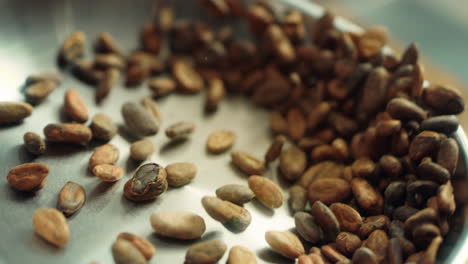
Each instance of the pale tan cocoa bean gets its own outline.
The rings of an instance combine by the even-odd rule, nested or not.
[[[229,258],[228,256],[227,264],[255,264],[257,263],[255,255],[248,249],[244,247],[240,246],[233,246],[229,252]]]
[[[191,246],[188,250],[185,257],[185,264],[213,264],[218,262],[223,256],[227,248],[226,244],[219,240],[212,240],[208,241],[199,242]]]
[[[115,146],[111,144],[105,144],[96,149],[89,159],[89,167],[91,170],[96,166],[102,164],[108,164],[113,165],[118,161],[119,157],[119,149]]]
[[[130,154],[131,158],[137,161],[143,161],[150,157],[154,152],[155,150],[153,143],[150,140],[142,139],[131,144],[130,149]]]
[[[156,248],[147,240],[142,237],[127,232],[123,232],[118,235],[117,239],[121,239],[126,240],[132,243],[132,245],[140,251],[147,260],[150,260],[156,252]]]
[[[204,83],[202,78],[189,62],[181,59],[178,59],[172,63],[172,75],[176,81],[181,92],[190,93],[197,93],[204,87]]]
[[[193,180],[196,176],[197,172],[197,169],[195,165],[191,163],[185,162],[181,162],[177,163],[173,163],[168,165],[165,169],[167,173],[167,181],[170,187],[179,187],[187,184]]]
[[[121,179],[124,173],[123,169],[121,167],[109,164],[99,164],[95,166],[94,166],[92,170],[93,174],[97,177],[103,181],[108,182],[113,182],[117,181]]]
[[[292,233],[287,231],[283,232],[277,231],[269,231],[265,233],[265,239],[272,249],[274,251],[289,259],[294,259],[305,253],[304,247],[301,242],[297,237],[297,236]]]
[[[161,236],[184,240],[188,240],[197,239],[201,237],[205,231],[206,227],[204,219],[198,215],[190,212],[165,211],[161,211],[152,214],[150,220],[152,226],[155,231],[155,233]]]
[[[166,136],[170,138],[172,140],[182,140],[186,139],[192,134],[195,129],[195,124],[194,124],[190,122],[177,122],[166,128],[165,132]]]
[[[79,123],[83,123],[87,121],[88,119],[88,109],[85,103],[79,94],[75,89],[68,89],[66,93],[65,92],[64,106],[64,110],[68,117],[73,121],[75,121]]]
[[[119,238],[112,244],[112,253],[115,264],[146,264],[147,260],[143,254],[131,241],[124,239]]]
[[[117,133],[117,128],[110,118],[110,117],[103,113],[97,113],[92,119],[90,127],[92,131],[93,137],[93,138],[105,141],[110,141]]]
[[[218,130],[213,132],[208,136],[207,143],[207,150],[213,153],[221,153],[231,148],[235,141],[236,137],[236,136],[233,131],[225,130]]]
[[[16,123],[21,121],[32,114],[33,108],[30,104],[17,102],[0,102],[0,124]]]
[[[255,196],[251,189],[247,186],[236,184],[228,184],[216,189],[216,196],[221,199],[224,200],[240,205],[242,205],[252,200]]]
[[[231,152],[231,162],[243,172],[250,175],[255,174],[262,174],[265,168],[264,166],[264,162],[258,159],[252,155],[246,152],[240,151],[235,151]]]
[[[42,238],[52,244],[58,247],[64,246],[68,241],[70,234],[68,225],[66,219],[62,213],[56,209],[52,208],[44,209],[46,208],[36,209],[32,220],[34,229],[36,233]]]
[[[166,77],[157,77],[150,79],[148,82],[148,86],[152,92],[152,95],[157,98],[162,97],[171,93],[176,90],[176,83],[172,78]]]
[[[55,81],[45,79],[44,80],[35,82],[30,85],[27,86],[24,92],[25,94],[26,99],[29,103],[34,104],[34,105],[39,104],[45,100],[55,89],[57,85]]]
[[[254,175],[249,177],[248,182],[250,188],[255,194],[257,200],[267,207],[272,208],[279,208],[283,203],[284,197],[283,193],[281,189],[277,184],[266,178],[261,176]]]
[[[205,209],[210,216],[217,221],[223,224],[225,227],[233,232],[242,232],[250,225],[251,221],[251,217],[250,213],[246,209],[228,201],[224,201],[216,197],[206,196],[202,200],[202,204]]]
[[[74,182],[68,181],[62,188],[59,193],[57,201],[57,209],[62,212],[65,216],[69,216],[81,209],[86,200],[86,194],[84,188],[80,185]]]

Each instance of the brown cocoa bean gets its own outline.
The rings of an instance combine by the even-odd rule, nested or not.
[[[10,185],[16,189],[22,191],[35,191],[43,188],[46,182],[47,177],[49,172],[49,169],[47,165],[39,163],[26,163],[17,166],[10,170],[7,176],[7,180]]]
[[[213,132],[208,136],[207,143],[207,150],[213,153],[221,153],[227,150],[233,146],[234,142],[235,142],[236,136],[233,131],[225,130],[218,130]]]
[[[423,94],[422,98],[425,103],[441,114],[458,114],[463,112],[465,105],[463,100],[461,96],[458,91],[439,85],[435,84],[431,84],[428,88],[423,90]]]
[[[0,102],[0,124],[3,124],[16,123],[21,121],[25,118],[31,115],[33,110],[32,106],[30,104],[17,102]]]
[[[280,169],[284,177],[288,180],[293,181],[297,179],[301,176],[307,165],[307,158],[305,153],[301,149],[293,147],[286,150],[281,154],[280,159]]]
[[[96,149],[94,153],[92,155],[89,160],[89,167],[91,170],[96,166],[102,164],[108,164],[112,165],[116,163],[119,158],[119,149],[115,146],[111,144],[105,144]]]
[[[316,201],[320,201],[327,205],[329,205],[333,203],[340,202],[347,200],[351,195],[351,187],[349,183],[345,180],[338,178],[322,178],[324,179],[319,179],[311,183],[308,188],[308,193],[309,201],[312,205]]]
[[[62,212],[65,216],[69,216],[73,214],[78,211],[82,207],[86,200],[86,194],[84,188],[80,185],[74,182],[68,181],[62,188],[59,193],[57,201],[57,209]]]
[[[92,131],[87,127],[81,124],[71,123],[56,123],[47,125],[44,129],[44,134],[47,140],[51,142],[58,142],[78,144],[85,144],[89,142],[92,138]]]
[[[380,193],[375,190],[375,188],[370,185],[365,179],[359,178],[352,178],[351,185],[352,191],[357,202],[361,208],[370,213],[374,214],[378,214],[382,212],[383,208],[383,199]]]
[[[327,240],[334,241],[336,237],[340,231],[340,227],[339,223],[337,219],[331,210],[323,203],[319,201],[315,201],[312,207],[311,213],[314,218],[316,223],[321,227]]]
[[[24,134],[23,138],[24,142],[24,146],[28,152],[34,155],[43,155],[46,150],[46,146],[45,142],[40,136],[33,132],[28,132]]]
[[[356,233],[359,229],[362,224],[362,220],[361,216],[358,211],[357,211],[349,205],[341,203],[335,203],[330,206],[330,210],[332,211],[336,218],[339,223],[340,229],[343,231],[351,232],[352,233]]]
[[[166,191],[168,186],[166,179],[167,174],[164,168],[159,165],[155,163],[147,163],[140,166],[135,172],[132,178],[128,180],[124,186],[124,196],[128,199],[132,201],[143,201],[152,200],[156,198]]]

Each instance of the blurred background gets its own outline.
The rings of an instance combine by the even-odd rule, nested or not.
[[[388,29],[391,46],[399,53],[411,42],[417,43],[425,69],[427,79],[433,82],[442,83],[459,89],[468,101],[468,6],[466,0],[410,0],[381,0],[377,1],[361,0],[346,1],[342,0],[315,0],[315,2],[348,19],[361,26],[366,27],[377,25],[383,25]],[[460,117],[465,129],[468,125],[468,114],[464,113]]]

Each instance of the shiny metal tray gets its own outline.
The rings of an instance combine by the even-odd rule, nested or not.
[[[233,130],[238,136],[234,148],[247,151],[262,157],[269,144],[269,128],[267,112],[254,106],[238,96],[229,96],[215,115],[205,115],[203,110],[204,93],[193,96],[176,95],[160,100],[163,116],[163,129],[173,122],[187,120],[195,122],[198,126],[191,139],[182,144],[172,145],[162,132],[151,138],[157,149],[156,153],[149,159],[164,165],[174,162],[187,161],[195,163],[198,168],[198,176],[190,185],[177,189],[171,189],[154,202],[138,204],[126,200],[122,194],[124,184],[138,164],[129,160],[129,143],[125,137],[117,136],[110,142],[120,148],[121,156],[118,164],[126,170],[126,177],[114,184],[103,183],[88,171],[87,162],[96,144],[85,147],[69,146],[51,148],[46,155],[35,159],[22,149],[22,135],[28,131],[40,132],[47,123],[58,122],[63,119],[61,112],[64,92],[68,88],[76,88],[88,103],[91,115],[102,111],[111,116],[117,124],[123,124],[120,109],[121,104],[129,100],[139,100],[150,92],[147,87],[125,88],[122,84],[115,88],[108,99],[99,107],[94,104],[94,90],[64,73],[64,83],[44,103],[35,108],[33,115],[20,125],[0,128],[0,175],[6,176],[10,169],[19,164],[32,161],[45,163],[51,168],[46,187],[33,196],[16,192],[9,187],[4,176],[0,188],[0,229],[2,233],[0,241],[0,263],[89,263],[93,261],[100,263],[112,263],[110,246],[120,232],[131,232],[147,238],[157,247],[157,253],[150,263],[182,263],[187,249],[191,243],[159,238],[153,235],[149,219],[152,213],[159,210],[180,210],[196,212],[206,220],[207,231],[202,240],[219,238],[230,246],[241,245],[248,247],[257,254],[259,263],[292,263],[269,250],[264,238],[265,230],[289,230],[294,224],[286,204],[276,210],[270,210],[255,202],[248,203],[246,207],[252,214],[252,223],[245,232],[238,234],[231,233],[205,213],[200,201],[203,195],[214,195],[215,188],[228,183],[246,184],[246,177],[231,166],[229,153],[216,156],[206,153],[205,146],[206,137],[212,131],[220,128]],[[137,47],[139,31],[143,23],[151,19],[152,1],[129,1],[125,0],[99,1],[84,0],[80,1],[63,0],[19,1],[0,1],[0,23],[2,30],[0,41],[0,101],[21,100],[20,87],[29,73],[56,68],[54,60],[57,48],[66,36],[74,30],[83,30],[91,41],[102,31],[109,31],[127,52]],[[34,234],[31,217],[35,209],[45,207],[55,207],[57,195],[62,186],[70,180],[81,184],[86,190],[87,200],[83,208],[69,219],[71,234],[69,242],[63,249],[57,249],[43,241]],[[465,217],[457,227],[451,234],[442,257],[448,263],[464,263],[468,250],[468,240]],[[297,0],[284,1],[314,17],[321,16],[323,9],[307,1]],[[202,13],[197,7],[192,7],[197,1],[175,1],[177,12],[196,17]],[[467,140],[460,128],[455,136],[462,146],[461,174],[465,175]],[[336,23],[337,27],[349,30],[361,30],[357,27],[340,18]],[[275,164],[264,175],[274,179],[278,177]],[[227,260],[227,252],[221,261]]]

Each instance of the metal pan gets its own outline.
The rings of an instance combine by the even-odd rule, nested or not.
[[[147,87],[125,88],[122,84],[115,88],[109,98],[99,106],[94,104],[94,88],[87,86],[65,73],[63,84],[42,104],[35,108],[33,115],[18,126],[0,127],[0,175],[6,175],[11,168],[19,164],[32,161],[45,163],[51,168],[46,187],[34,195],[25,195],[10,189],[4,177],[0,185],[0,228],[2,235],[0,242],[0,263],[89,263],[93,261],[100,263],[112,263],[110,247],[119,232],[131,232],[147,238],[157,247],[157,253],[150,263],[182,263],[187,248],[192,244],[155,237],[148,219],[153,212],[161,210],[183,210],[199,213],[207,222],[207,231],[202,240],[221,239],[229,246],[242,245],[249,248],[257,254],[260,263],[294,263],[270,251],[264,239],[264,232],[270,230],[287,230],[295,226],[286,205],[274,211],[266,209],[256,202],[245,205],[252,215],[253,222],[245,232],[238,234],[231,233],[205,213],[200,201],[204,195],[214,195],[215,188],[228,183],[246,184],[246,177],[230,165],[229,154],[214,156],[206,153],[205,141],[208,134],[217,128],[230,129],[238,135],[234,149],[246,150],[261,157],[270,143],[267,111],[255,107],[236,95],[228,97],[215,115],[206,115],[203,110],[204,94],[192,96],[174,95],[160,101],[164,119],[162,130],[175,121],[191,120],[197,124],[196,131],[190,140],[182,144],[174,145],[161,133],[149,139],[156,145],[157,151],[149,160],[165,165],[173,162],[186,161],[195,163],[198,168],[198,176],[190,185],[177,189],[171,189],[156,201],[150,203],[136,204],[125,199],[122,194],[124,184],[138,165],[129,159],[129,138],[117,135],[111,142],[121,149],[121,158],[117,164],[125,168],[126,174],[122,180],[114,184],[103,183],[88,171],[87,162],[96,144],[85,147],[68,146],[51,148],[45,156],[35,158],[27,154],[22,147],[22,135],[29,130],[41,134],[45,124],[62,121],[61,108],[66,88],[75,88],[88,103],[91,115],[102,111],[111,116],[116,123],[123,124],[119,106],[128,101],[136,101],[149,94]],[[152,1],[135,1],[117,0],[95,1],[89,0],[75,1],[67,0],[17,1],[0,1],[0,24],[2,28],[0,45],[0,100],[22,100],[20,87],[29,73],[56,68],[54,60],[57,48],[66,36],[74,30],[83,30],[92,41],[100,31],[109,31],[127,52],[137,47],[139,31],[143,23],[151,19]],[[69,218],[71,234],[69,243],[63,249],[56,249],[34,235],[31,216],[36,208],[55,207],[58,192],[67,181],[74,181],[86,188],[87,200],[83,208],[75,215]],[[462,217],[447,238],[441,259],[447,263],[461,263],[465,260],[468,249],[465,209],[460,206],[458,212]],[[289,0],[284,2],[302,10],[312,17],[319,17],[323,11],[319,6],[302,0]],[[203,16],[196,6],[197,1],[174,1],[183,16]],[[465,173],[467,141],[463,130],[459,129],[455,136],[462,146],[462,157],[459,173],[464,181]],[[357,27],[340,18],[335,25],[341,29],[361,30]],[[274,163],[264,176],[277,180],[278,176]],[[226,262],[227,253],[220,262]]]

